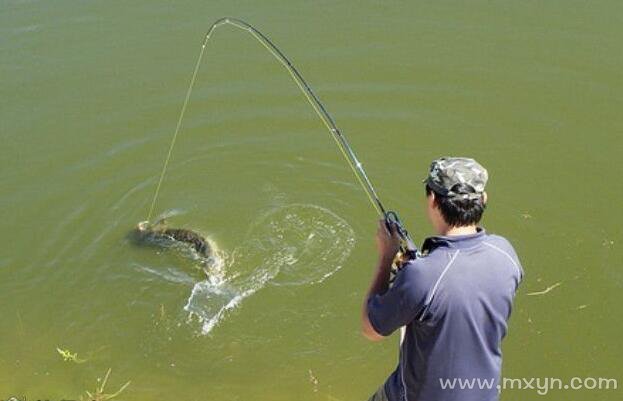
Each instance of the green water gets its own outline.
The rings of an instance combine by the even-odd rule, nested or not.
[[[621,185],[623,57],[623,8],[618,1],[328,2],[0,1],[0,244],[0,399],[23,394],[29,399],[76,399],[111,367],[110,393],[130,379],[123,400],[361,400],[370,395],[396,365],[396,337],[377,345],[366,342],[359,334],[359,306],[373,269],[375,214],[331,139],[286,72],[248,35],[230,28],[219,30],[208,48],[155,212],[177,211],[171,222],[207,233],[223,252],[225,274],[237,274],[230,294],[245,295],[210,328],[184,310],[195,284],[203,279],[191,262],[174,254],[133,246],[126,234],[146,215],[203,35],[212,21],[226,14],[243,18],[267,33],[298,66],[347,135],[386,204],[399,212],[419,241],[431,233],[423,214],[422,178],[431,159],[445,154],[474,156],[490,170],[490,204],[483,224],[488,230],[507,236],[519,251],[527,276],[519,292],[504,347],[506,377],[612,377],[621,384],[623,316],[618,307],[623,299]],[[621,391],[553,391],[543,397],[532,391],[504,391],[502,400],[621,400]],[[199,294],[191,306],[208,317],[217,308]],[[55,347],[68,349],[87,361],[80,364],[63,361]],[[283,248],[299,255],[298,262],[287,255],[272,259]],[[561,283],[545,295],[526,295]]]

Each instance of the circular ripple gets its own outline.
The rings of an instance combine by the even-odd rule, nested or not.
[[[355,242],[355,233],[346,221],[328,209],[309,204],[292,204],[275,208],[262,215],[253,224],[247,235],[245,243],[252,247],[251,253],[258,253],[261,259],[272,264],[271,270],[276,269],[277,273],[271,282],[278,285],[298,285],[319,283],[340,269],[350,254]]]

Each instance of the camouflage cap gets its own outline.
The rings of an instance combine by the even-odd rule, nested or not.
[[[424,180],[435,193],[452,198],[465,199],[477,199],[481,197],[488,179],[488,173],[486,169],[473,159],[461,157],[443,157],[432,161],[428,177]],[[456,184],[463,184],[471,188],[474,191],[457,192],[451,191]]]

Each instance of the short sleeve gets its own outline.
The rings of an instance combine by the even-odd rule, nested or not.
[[[413,264],[408,264],[398,272],[393,285],[390,289],[383,294],[378,294],[369,298],[368,303],[368,317],[372,326],[376,332],[384,336],[388,336],[397,329],[408,324],[415,319],[418,314],[422,309],[424,305],[426,294],[421,288],[423,283],[418,280],[420,266]]]
[[[516,280],[517,288],[523,280],[524,276],[524,270],[515,249],[508,239],[496,235],[492,235],[491,237],[498,240],[502,251],[508,255],[517,273]]]

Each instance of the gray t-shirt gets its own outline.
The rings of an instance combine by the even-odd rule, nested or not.
[[[370,323],[379,334],[388,335],[403,326],[398,367],[385,383],[385,390],[390,401],[498,401],[498,384],[500,379],[502,358],[500,343],[506,332],[513,299],[523,275],[522,267],[511,244],[501,236],[488,234],[480,227],[477,233],[468,235],[427,238],[422,249],[429,254],[408,263],[398,272],[391,288],[383,294],[373,296],[367,301]]]

